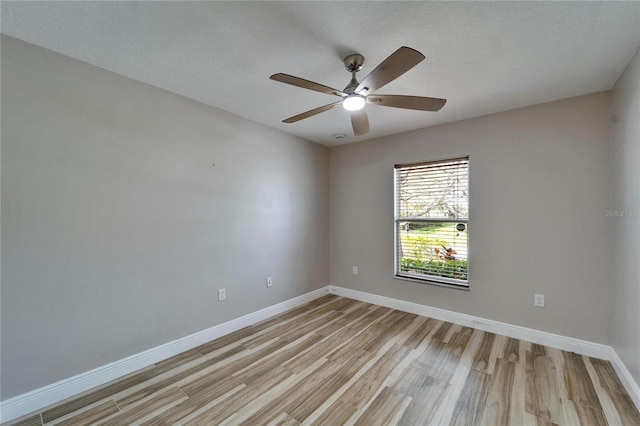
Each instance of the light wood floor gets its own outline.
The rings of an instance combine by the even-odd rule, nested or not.
[[[296,309],[223,337],[29,417],[18,423],[25,425],[178,425],[182,424],[213,425],[221,424],[406,425],[551,425],[640,425],[640,415],[608,362],[391,309],[330,295]]]

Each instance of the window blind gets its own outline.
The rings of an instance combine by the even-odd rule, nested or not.
[[[440,161],[399,165],[395,166],[395,269],[396,276],[463,286],[468,286],[468,227],[469,205],[468,201],[469,175],[469,158],[465,157]]]

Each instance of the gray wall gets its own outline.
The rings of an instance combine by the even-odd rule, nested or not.
[[[611,293],[610,222],[602,213],[610,204],[610,96],[608,92],[564,100],[429,128],[332,149],[330,155],[331,232],[330,249],[331,284],[545,331],[601,343],[609,342]],[[470,292],[393,279],[393,164],[458,157],[470,155]],[[533,307],[534,292],[546,296],[546,308]],[[359,266],[359,275],[352,275],[352,266]]]
[[[623,216],[610,216],[613,226],[613,279],[614,283],[613,302],[613,346],[635,379],[636,383],[640,383],[640,219],[638,215],[640,211],[640,49],[613,88],[613,106],[614,120],[612,140],[613,174],[613,199],[611,210],[623,212]]]
[[[187,99],[7,37],[2,37],[2,210],[1,367],[3,400],[328,285],[328,149]],[[219,304],[216,291],[227,288],[227,301]],[[267,290],[264,279],[272,275],[275,285]]]

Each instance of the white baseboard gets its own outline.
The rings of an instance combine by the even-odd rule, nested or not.
[[[640,411],[640,386],[634,379],[632,375],[624,363],[620,358],[615,350],[611,347],[610,356],[610,360],[623,385],[636,406]]]
[[[204,330],[117,361],[9,399],[0,403],[0,423],[4,423],[33,412],[39,411],[46,407],[136,371],[220,337],[311,301],[329,293],[329,287],[319,289]]]
[[[334,286],[330,286],[330,293],[404,311],[482,330],[539,344],[602,359],[609,359],[611,347],[604,345],[554,334],[510,324],[459,313],[442,309],[363,292]]]
[[[640,409],[640,387],[612,347],[605,345],[546,332],[451,311],[364,292],[331,285],[328,289],[330,293],[341,296],[382,306],[433,318],[482,330],[547,346],[596,358],[607,360],[611,362],[626,389],[636,406]]]

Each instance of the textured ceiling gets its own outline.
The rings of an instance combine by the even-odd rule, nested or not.
[[[372,138],[543,102],[610,89],[640,45],[640,2],[266,2],[2,2],[1,29],[3,33],[236,114],[295,135],[330,146]],[[367,106],[372,131],[366,136],[353,137],[348,113],[340,107],[293,124],[280,123],[283,118],[335,101],[333,97],[268,80],[271,74],[283,72],[342,89],[351,79],[341,62],[344,56],[358,52],[366,57],[360,79],[403,44],[418,50],[428,59],[376,93],[445,97],[449,101],[440,112],[422,112],[374,106]],[[332,135],[346,133],[346,138],[338,142]]]

